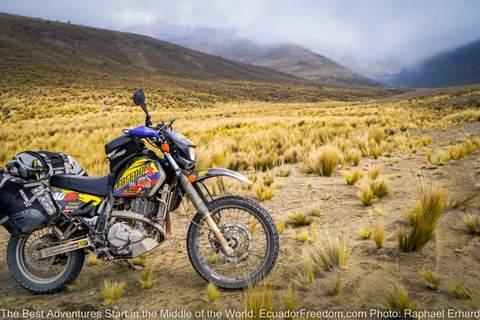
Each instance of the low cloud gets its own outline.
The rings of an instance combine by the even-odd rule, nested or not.
[[[440,1],[430,0],[384,1],[380,0],[342,1],[288,0],[284,1],[266,0],[246,0],[242,1],[226,0],[187,1],[123,0],[112,1],[100,0],[60,0],[56,1],[12,0],[1,0],[0,11],[55,20],[70,21],[75,23],[118,30],[127,30],[136,26],[147,26],[162,22],[172,24],[205,27],[235,31],[237,35],[249,38],[261,43],[271,43],[286,42],[298,44],[341,61],[355,59],[375,61],[395,61],[403,65],[407,65],[443,50],[464,44],[480,37],[480,1],[470,0],[450,0]]]

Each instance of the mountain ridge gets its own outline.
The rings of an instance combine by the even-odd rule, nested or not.
[[[441,87],[467,85],[480,83],[480,39],[479,39],[447,51],[439,53],[403,70],[386,81],[389,84],[407,87],[415,87],[436,88]]]

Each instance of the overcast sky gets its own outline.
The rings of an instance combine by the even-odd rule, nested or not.
[[[153,0],[64,0],[50,1],[28,0],[0,0],[0,11],[75,23],[117,30],[127,30],[135,26],[153,24],[160,21],[175,24],[233,30],[241,36],[265,43],[290,42],[302,45],[333,58],[345,61],[349,58],[374,60],[394,60],[406,65],[443,50],[480,38],[480,1],[472,0],[400,0],[396,1],[370,0],[357,1],[273,0],[177,0],[173,1]]]

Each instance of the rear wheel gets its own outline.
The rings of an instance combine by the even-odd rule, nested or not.
[[[75,280],[81,271],[84,263],[85,254],[84,250],[78,250],[56,256],[45,258],[40,258],[40,250],[56,244],[56,239],[50,227],[32,232],[28,235],[19,237],[12,236],[9,241],[7,251],[7,261],[9,269],[16,282],[26,289],[34,293],[51,293],[59,291]]]
[[[234,252],[233,256],[225,256],[216,238],[204,220],[202,214],[197,213],[190,224],[187,237],[187,247],[190,260],[197,273],[203,278],[219,287],[227,289],[240,289],[260,280],[270,273],[276,262],[279,251],[279,237],[274,223],[267,211],[258,204],[250,199],[233,196],[214,199],[208,206],[213,218]]]

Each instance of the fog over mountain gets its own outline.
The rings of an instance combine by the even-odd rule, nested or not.
[[[1,0],[0,11],[75,23],[117,30],[129,30],[146,33],[157,32],[155,26],[183,26],[185,33],[198,28],[210,28],[232,32],[239,37],[249,39],[263,45],[286,43],[298,45],[330,58],[367,76],[376,77],[397,72],[403,67],[413,64],[439,52],[454,48],[479,38],[480,2],[472,0],[441,1],[431,0],[382,1],[378,0],[353,1],[341,0],[337,1],[289,0],[280,2],[273,0],[249,0],[241,1],[227,0],[181,1],[149,0],[121,0],[117,1],[97,0],[72,1],[66,0],[44,2],[40,5],[35,0]],[[162,28],[161,33],[169,33],[168,29]]]

